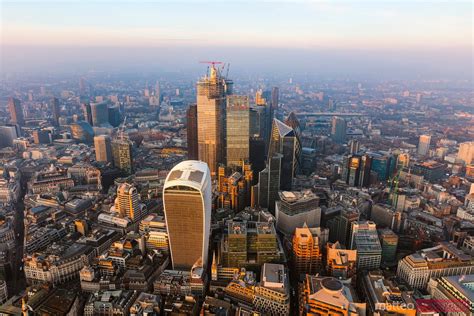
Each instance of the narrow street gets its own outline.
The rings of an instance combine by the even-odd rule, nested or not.
[[[26,282],[24,273],[23,268],[23,263],[22,261],[23,257],[24,235],[24,198],[26,190],[26,185],[22,182],[22,189],[19,201],[14,206],[16,214],[15,216],[14,227],[16,242],[16,244],[13,255],[12,267],[12,281],[9,285],[8,290],[10,295],[19,293],[26,287]]]

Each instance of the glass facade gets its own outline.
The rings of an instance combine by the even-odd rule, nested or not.
[[[240,96],[232,95],[227,97],[226,126],[226,154],[227,166],[241,166],[243,161],[247,161],[249,158],[249,100],[247,96]]]

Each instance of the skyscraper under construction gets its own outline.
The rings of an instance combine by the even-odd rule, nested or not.
[[[217,173],[218,164],[225,163],[225,118],[226,96],[232,94],[232,81],[226,79],[221,73],[221,69],[216,67],[216,63],[212,62],[209,68],[209,73],[198,81],[197,86],[197,107],[198,129],[198,158],[208,164],[212,176],[215,177]]]

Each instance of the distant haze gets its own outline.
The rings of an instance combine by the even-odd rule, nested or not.
[[[90,70],[119,71],[193,71],[204,66],[197,64],[201,60],[219,60],[231,63],[231,70],[252,74],[309,74],[331,77],[360,76],[401,79],[431,78],[466,79],[472,78],[472,3],[468,1],[446,1],[400,0],[391,2],[379,0],[353,1],[303,1],[247,2],[243,1],[225,2],[192,0],[175,2],[127,1],[26,1],[19,0],[1,2],[1,72],[85,72]]]

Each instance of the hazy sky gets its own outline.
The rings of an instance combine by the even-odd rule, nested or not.
[[[344,62],[349,69],[367,66],[368,72],[386,69],[400,70],[419,69],[420,74],[472,75],[472,2],[467,0],[434,1],[416,0],[377,0],[355,1],[347,0],[289,1],[154,1],[80,0],[46,1],[0,0],[2,67],[8,71],[33,66],[38,69],[42,66],[53,67],[56,60],[58,67],[88,67],[146,65],[179,66],[195,64],[199,59],[219,58],[247,65],[281,66],[286,71],[294,67],[295,71],[320,66],[329,70],[332,63],[337,70]]]

